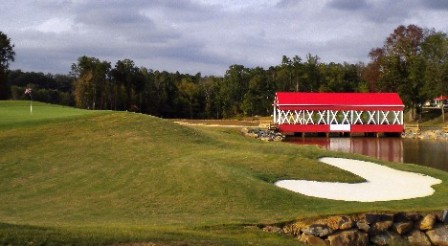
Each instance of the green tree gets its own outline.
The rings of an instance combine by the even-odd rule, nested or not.
[[[14,47],[7,35],[0,31],[0,99],[7,99],[9,94],[9,90],[7,84],[6,77],[6,73],[9,67],[10,62],[14,62],[15,53],[13,49]]]
[[[241,65],[232,65],[226,72],[225,76],[223,80],[219,85],[220,87],[218,99],[220,101],[221,111],[221,116],[226,118],[234,116],[243,113],[241,106],[248,89],[249,73],[248,69]]]
[[[78,63],[72,65],[72,74],[75,78],[74,83],[74,92],[75,102],[77,107],[92,109],[107,109],[111,107],[110,96],[109,74],[111,67],[109,62],[105,61],[100,61],[99,58],[83,56],[78,59]]]
[[[343,66],[340,64],[331,62],[333,63],[325,64],[320,64],[319,69],[321,75],[322,81],[321,85],[320,83],[319,91],[324,92],[336,92],[345,91],[344,84],[344,80]]]
[[[425,91],[430,99],[434,98],[438,96],[444,96],[448,95],[448,38],[445,33],[432,31],[426,38],[422,45],[422,50],[421,52],[426,62],[425,79]],[[445,121],[445,110],[442,106],[442,117],[444,123]]]
[[[447,34],[441,32],[432,32],[425,40],[422,44],[421,53],[426,62],[425,81],[426,79],[426,90],[429,96],[433,98],[442,95],[448,95],[448,39]]]
[[[278,86],[281,91],[292,91],[293,85],[292,86],[293,66],[293,61],[288,57],[284,55],[283,55],[281,64],[278,72],[278,76],[279,82],[278,80],[279,85]]]
[[[378,48],[371,51],[371,56],[372,60],[370,68],[378,69],[377,76],[377,88],[379,91],[398,92],[406,105],[410,110],[412,118],[416,119],[420,106],[425,99],[425,94],[423,87],[425,83],[424,76],[425,61],[421,56],[421,46],[425,38],[423,29],[415,25],[409,25],[406,27],[400,24],[386,39],[382,48]]]
[[[293,72],[293,81],[292,81],[294,88],[295,91],[297,92],[301,90],[300,85],[302,79],[301,78],[303,74],[303,67],[302,60],[298,55],[294,56],[292,60]]]
[[[269,85],[265,71],[261,67],[257,67],[250,70],[250,78],[247,92],[245,93],[242,105],[243,114],[246,115],[251,115],[251,116],[255,115],[266,114],[265,107],[267,100],[268,95],[270,91]]]
[[[177,117],[177,111],[175,103],[177,95],[177,89],[175,81],[176,74],[171,74],[165,71],[159,72],[161,71],[154,71],[154,84],[156,91],[156,99],[158,107],[158,111],[160,116],[169,117]]]
[[[320,58],[317,55],[307,54],[305,62],[303,64],[303,73],[301,87],[301,91],[311,92],[315,92],[319,90],[321,81],[321,75],[319,70],[320,60],[319,62]]]
[[[125,59],[117,61],[117,62],[114,68],[111,72],[113,84],[114,100],[114,105],[116,108],[118,103],[118,109],[124,110],[139,111],[142,104],[143,99],[141,93],[144,87],[144,80],[143,76],[138,67],[136,67],[133,61],[129,59]]]
[[[144,67],[140,68],[139,73],[141,74],[142,78],[143,87],[139,93],[142,99],[141,105],[140,110],[141,108],[141,112],[153,115],[159,115],[158,110],[157,97],[157,93],[155,87],[155,81],[154,83],[155,78],[153,70]]]
[[[371,62],[364,67],[361,73],[362,79],[367,83],[367,87],[369,91],[374,92],[378,92],[379,90],[379,85],[378,85],[380,78],[380,74],[382,70],[382,63],[384,55],[384,50],[381,48],[374,48],[376,49],[372,49],[369,53],[369,56],[371,60]]]
[[[344,62],[343,64],[331,62],[332,63],[326,64],[323,63],[319,64],[319,74],[320,80],[319,87],[319,91],[324,92],[356,92],[360,90],[361,82],[360,72],[361,70],[361,65],[357,64],[351,64]]]
[[[301,77],[303,73],[303,67],[302,60],[299,56],[295,56],[291,59],[283,54],[281,65],[277,67],[276,77],[278,81],[276,81],[276,88],[280,91],[299,91],[300,89]]]
[[[201,78],[200,83],[200,90],[204,98],[203,113],[203,117],[208,118],[219,118],[220,116],[218,96],[219,89],[218,87],[219,81],[223,79],[222,78],[211,76],[207,76],[209,77]]]
[[[198,113],[199,109],[199,99],[200,99],[199,95],[200,89],[198,84],[191,78],[186,77],[181,79],[180,83],[177,84],[178,96],[177,100],[181,103],[179,108],[184,108],[184,112],[178,112],[184,117],[192,118]]]

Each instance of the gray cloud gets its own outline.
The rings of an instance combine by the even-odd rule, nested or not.
[[[431,9],[440,10],[447,10],[448,8],[448,1],[444,0],[420,0],[423,5]]]
[[[183,0],[126,0],[109,1],[69,0],[24,1],[4,0],[0,2],[0,14],[1,30],[7,34],[15,45],[17,58],[10,68],[57,73],[68,73],[71,64],[83,55],[93,56],[115,63],[118,59],[130,58],[138,65],[152,69],[183,72],[222,75],[231,64],[240,64],[248,67],[257,66],[267,67],[280,64],[282,55],[304,57],[309,53],[316,54],[325,62],[349,62],[368,61],[367,55],[370,49],[381,46],[387,36],[399,25],[415,24],[424,27],[446,30],[445,24],[448,20],[445,1],[401,0],[394,1],[380,0],[317,0],[313,1],[297,0]]]
[[[331,7],[338,9],[345,10],[352,10],[350,11],[356,10],[360,10],[364,9],[369,6],[365,0],[330,0],[332,1],[328,2],[328,6]]]
[[[370,8],[366,10],[366,17],[373,22],[386,24],[389,23],[401,23],[412,14],[415,10],[419,8],[419,6],[415,6],[414,0],[397,0],[395,1],[382,1],[374,2],[370,4]]]

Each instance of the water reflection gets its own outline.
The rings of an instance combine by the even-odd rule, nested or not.
[[[403,153],[404,158],[404,162],[413,163],[432,167],[447,171],[448,171],[448,141],[425,140],[403,139],[403,146],[405,147]]]
[[[422,140],[395,138],[368,138],[362,137],[342,138],[296,137],[291,137],[287,140],[292,143],[301,144],[309,144],[316,145],[322,148],[330,150],[361,154],[371,156],[383,160],[397,162],[413,163],[432,167],[447,171],[448,171],[448,141],[440,141]]]

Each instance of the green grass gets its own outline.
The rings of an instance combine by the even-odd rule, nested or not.
[[[442,127],[446,126],[448,119],[448,112],[445,108],[445,122],[443,122],[442,112],[440,108],[423,108],[423,109],[420,115],[416,120],[412,120],[411,117],[410,112],[406,112],[405,114],[404,121],[405,119],[405,124],[420,124],[421,126],[428,127]]]
[[[68,119],[85,115],[98,114],[100,111],[91,111],[71,108],[63,106],[55,105],[50,106],[47,104],[36,102],[32,102],[32,113],[30,110],[31,101],[0,101],[0,129],[14,128],[31,125],[35,126],[38,124],[47,123],[51,121],[59,121],[64,119]]]
[[[94,112],[38,103],[34,103],[33,114],[29,114],[29,106],[26,102],[0,101],[0,244],[102,244],[134,242],[154,242],[162,244],[177,245],[185,243],[196,245],[290,245],[296,242],[293,238],[265,233],[251,225],[279,223],[300,218],[371,211],[406,211],[443,209],[448,207],[448,174],[438,170],[412,165],[384,163],[395,168],[424,173],[443,180],[441,185],[434,186],[436,193],[431,197],[389,202],[363,203],[337,201],[308,197],[275,187],[272,182],[284,178],[292,178],[325,181],[358,182],[360,178],[336,168],[319,164],[316,159],[323,156],[336,156],[372,160],[366,157],[330,152],[311,146],[300,146],[283,143],[267,143],[244,137],[235,129],[190,127],[181,126],[169,121],[145,115],[122,112]]]

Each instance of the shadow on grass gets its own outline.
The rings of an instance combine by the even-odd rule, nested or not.
[[[277,234],[272,234],[264,232],[258,226],[238,225],[226,225],[199,227],[187,229],[188,228],[138,228],[134,227],[122,228],[97,227],[91,228],[87,227],[71,228],[58,228],[24,225],[19,225],[4,223],[0,223],[0,245],[131,245],[135,244],[159,246],[174,245],[283,245],[290,245],[296,242],[294,238],[289,236]]]

